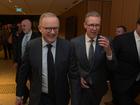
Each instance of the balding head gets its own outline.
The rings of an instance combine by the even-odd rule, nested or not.
[[[45,12],[47,13],[43,13],[40,17],[39,22],[39,26],[41,26],[42,22],[43,19],[46,18],[56,18],[58,21],[59,24],[59,20],[57,16],[56,15],[56,14],[49,12]]]
[[[31,21],[28,19],[24,19],[23,21],[22,19],[21,25],[22,31],[25,33],[29,33],[32,29],[31,30],[32,25]]]

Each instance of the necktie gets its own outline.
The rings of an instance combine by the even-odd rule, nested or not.
[[[48,93],[51,99],[52,97],[53,101],[55,97],[55,93],[54,90],[55,92],[54,85],[54,81],[55,77],[54,73],[55,75],[54,68],[54,63],[53,56],[51,51],[52,45],[50,44],[47,45],[48,49],[47,58],[47,62],[48,66],[47,64],[48,68]]]
[[[91,65],[93,63],[94,57],[94,49],[93,44],[93,40],[90,40],[89,55],[89,64]]]
[[[28,41],[28,35],[24,35],[24,37],[22,41],[22,58],[23,56],[25,51],[26,45]]]

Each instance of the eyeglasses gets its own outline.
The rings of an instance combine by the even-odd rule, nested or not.
[[[58,32],[59,28],[60,27],[46,27],[40,26],[46,30],[46,32],[50,33],[50,31],[51,33],[53,29],[54,32]]]
[[[86,25],[90,28],[96,27],[94,28],[99,28],[100,26],[100,24],[88,24]]]

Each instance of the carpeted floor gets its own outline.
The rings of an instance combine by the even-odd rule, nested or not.
[[[10,60],[4,60],[3,57],[3,51],[0,51],[0,105],[15,105],[15,85],[16,87],[15,80],[15,69],[13,65],[13,62]],[[100,105],[104,105],[104,102],[107,102],[111,100],[111,91],[109,90],[105,96],[104,96]],[[139,98],[138,96],[137,100],[140,104],[140,96]]]

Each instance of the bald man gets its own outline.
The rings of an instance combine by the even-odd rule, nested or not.
[[[21,36],[20,34],[17,42],[17,43],[15,47],[15,54],[14,59],[17,70],[16,75],[16,81],[17,83],[17,79],[20,77],[18,77],[19,73],[19,69],[21,65],[23,54],[24,56],[25,49],[27,42],[35,38],[40,36],[39,33],[35,32],[32,31],[32,23],[29,19],[25,19],[21,21],[21,27],[22,31]],[[29,91],[27,87],[26,85],[24,93],[23,102],[25,104],[29,96]],[[27,78],[26,80],[28,80]]]

